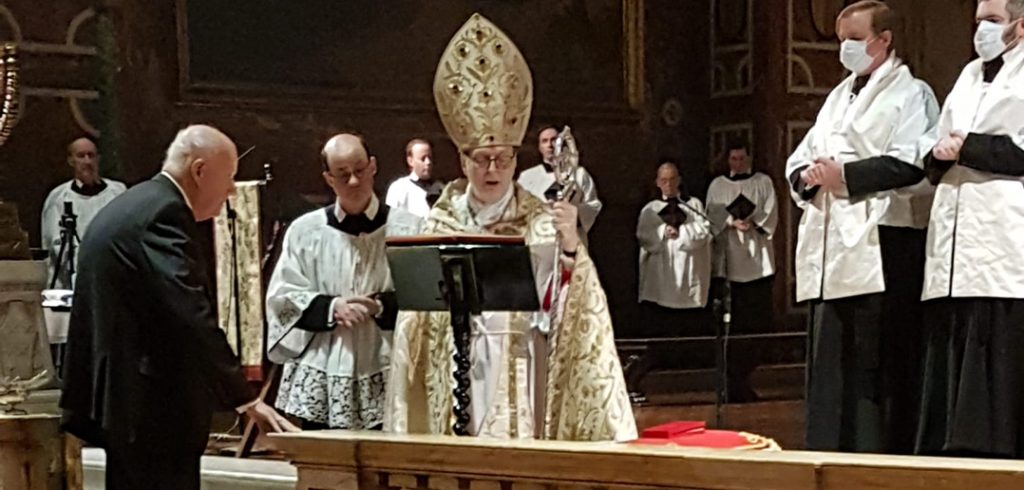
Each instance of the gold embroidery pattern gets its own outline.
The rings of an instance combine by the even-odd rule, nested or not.
[[[564,313],[552,339],[553,348],[547,361],[545,438],[567,440],[627,440],[636,438],[636,428],[614,342],[607,302],[592,262],[582,246],[578,253]],[[390,384],[385,429],[400,432],[424,432],[450,435],[452,426],[453,344],[449,314],[402,312],[394,338],[392,378]],[[553,243],[555,234],[551,219],[543,203],[516,184],[513,213],[485,231],[524,235],[527,244],[533,246]],[[466,181],[456,181],[448,186],[434,208],[426,226],[426,232],[439,234],[480,233],[470,225],[472,218],[453,202],[466,192]],[[510,409],[516,409],[516,401],[503,399],[515,393],[506,386],[499,389],[506,397],[495,397],[503,410],[492,410],[494,418],[484,421],[485,433],[512,436]],[[530,326],[528,313],[511,314],[511,327],[526,334]],[[509,344],[508,359],[521,355],[518,335]],[[514,374],[502,371],[498,379],[507,383]],[[516,389],[525,389],[526,380],[518,380]],[[501,370],[510,369],[510,363],[501,363]],[[426,416],[420,423],[413,423],[415,418]],[[527,413],[523,406],[516,413]]]
[[[435,74],[434,89],[435,104],[447,132],[460,150],[468,150],[473,148],[504,145],[519,146],[525,135],[532,107],[532,75],[518,48],[497,26],[479,14],[474,14],[453,37],[445,50]]]

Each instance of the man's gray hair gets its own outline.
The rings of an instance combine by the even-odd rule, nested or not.
[[[163,165],[165,168],[184,164],[198,155],[207,155],[212,152],[220,151],[224,147],[226,136],[215,128],[203,125],[191,125],[179,131],[167,149]]]

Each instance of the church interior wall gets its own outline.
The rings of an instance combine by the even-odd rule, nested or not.
[[[660,157],[678,158],[686,185],[702,197],[726,138],[747,137],[753,146],[754,164],[772,175],[784,211],[776,241],[779,261],[776,289],[777,330],[803,328],[803,308],[792,303],[792,250],[798,213],[790,206],[782,170],[787,153],[808,127],[827,89],[841,78],[832,25],[844,0],[562,0],[499,2],[480,0],[455,0],[442,3],[308,0],[303,2],[236,2],[225,0],[90,1],[86,0],[9,0],[0,5],[0,38],[22,42],[22,118],[0,152],[0,195],[19,203],[22,223],[38,244],[38,214],[48,189],[72,176],[63,156],[67,141],[99,128],[95,5],[109,7],[117,39],[117,101],[120,178],[133,184],[154,174],[176,129],[191,121],[217,124],[236,140],[240,150],[256,147],[239,165],[239,180],[262,178],[264,163],[272,164],[276,196],[303,196],[314,202],[330,198],[319,174],[319,148],[330,134],[354,128],[364,132],[379,161],[378,191],[404,172],[404,141],[420,135],[434,140],[441,177],[457,177],[457,157],[434,112],[430,91],[435,64],[449,36],[472,11],[481,11],[503,27],[518,44],[532,67],[536,88],[533,121],[571,124],[580,142],[584,164],[594,176],[605,205],[590,240],[620,336],[632,336],[637,322],[635,222],[638,211],[654,194],[654,171]],[[941,100],[970,54],[973,0],[892,0],[907,18],[901,49],[921,77],[932,84]],[[522,169],[538,161],[531,134],[519,160]]]

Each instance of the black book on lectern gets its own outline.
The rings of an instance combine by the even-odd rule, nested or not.
[[[725,208],[734,219],[745,220],[749,218],[753,214],[756,209],[756,205],[745,196],[740,194]]]
[[[446,268],[458,267],[458,277],[465,294],[464,299],[472,313],[483,311],[539,311],[540,306],[529,248],[521,236],[453,235],[449,236],[429,236],[395,237],[387,239],[387,256],[394,284],[398,309],[410,311],[449,311],[451,307],[445,290],[453,275],[450,270],[446,276]]]
[[[682,210],[677,202],[669,202],[662,210],[657,213],[665,224],[673,227],[678,228],[687,221],[687,216],[686,212]]]

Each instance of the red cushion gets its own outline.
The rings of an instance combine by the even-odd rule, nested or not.
[[[668,439],[687,434],[705,431],[706,424],[702,421],[676,421],[644,429],[641,435],[642,439]]]

